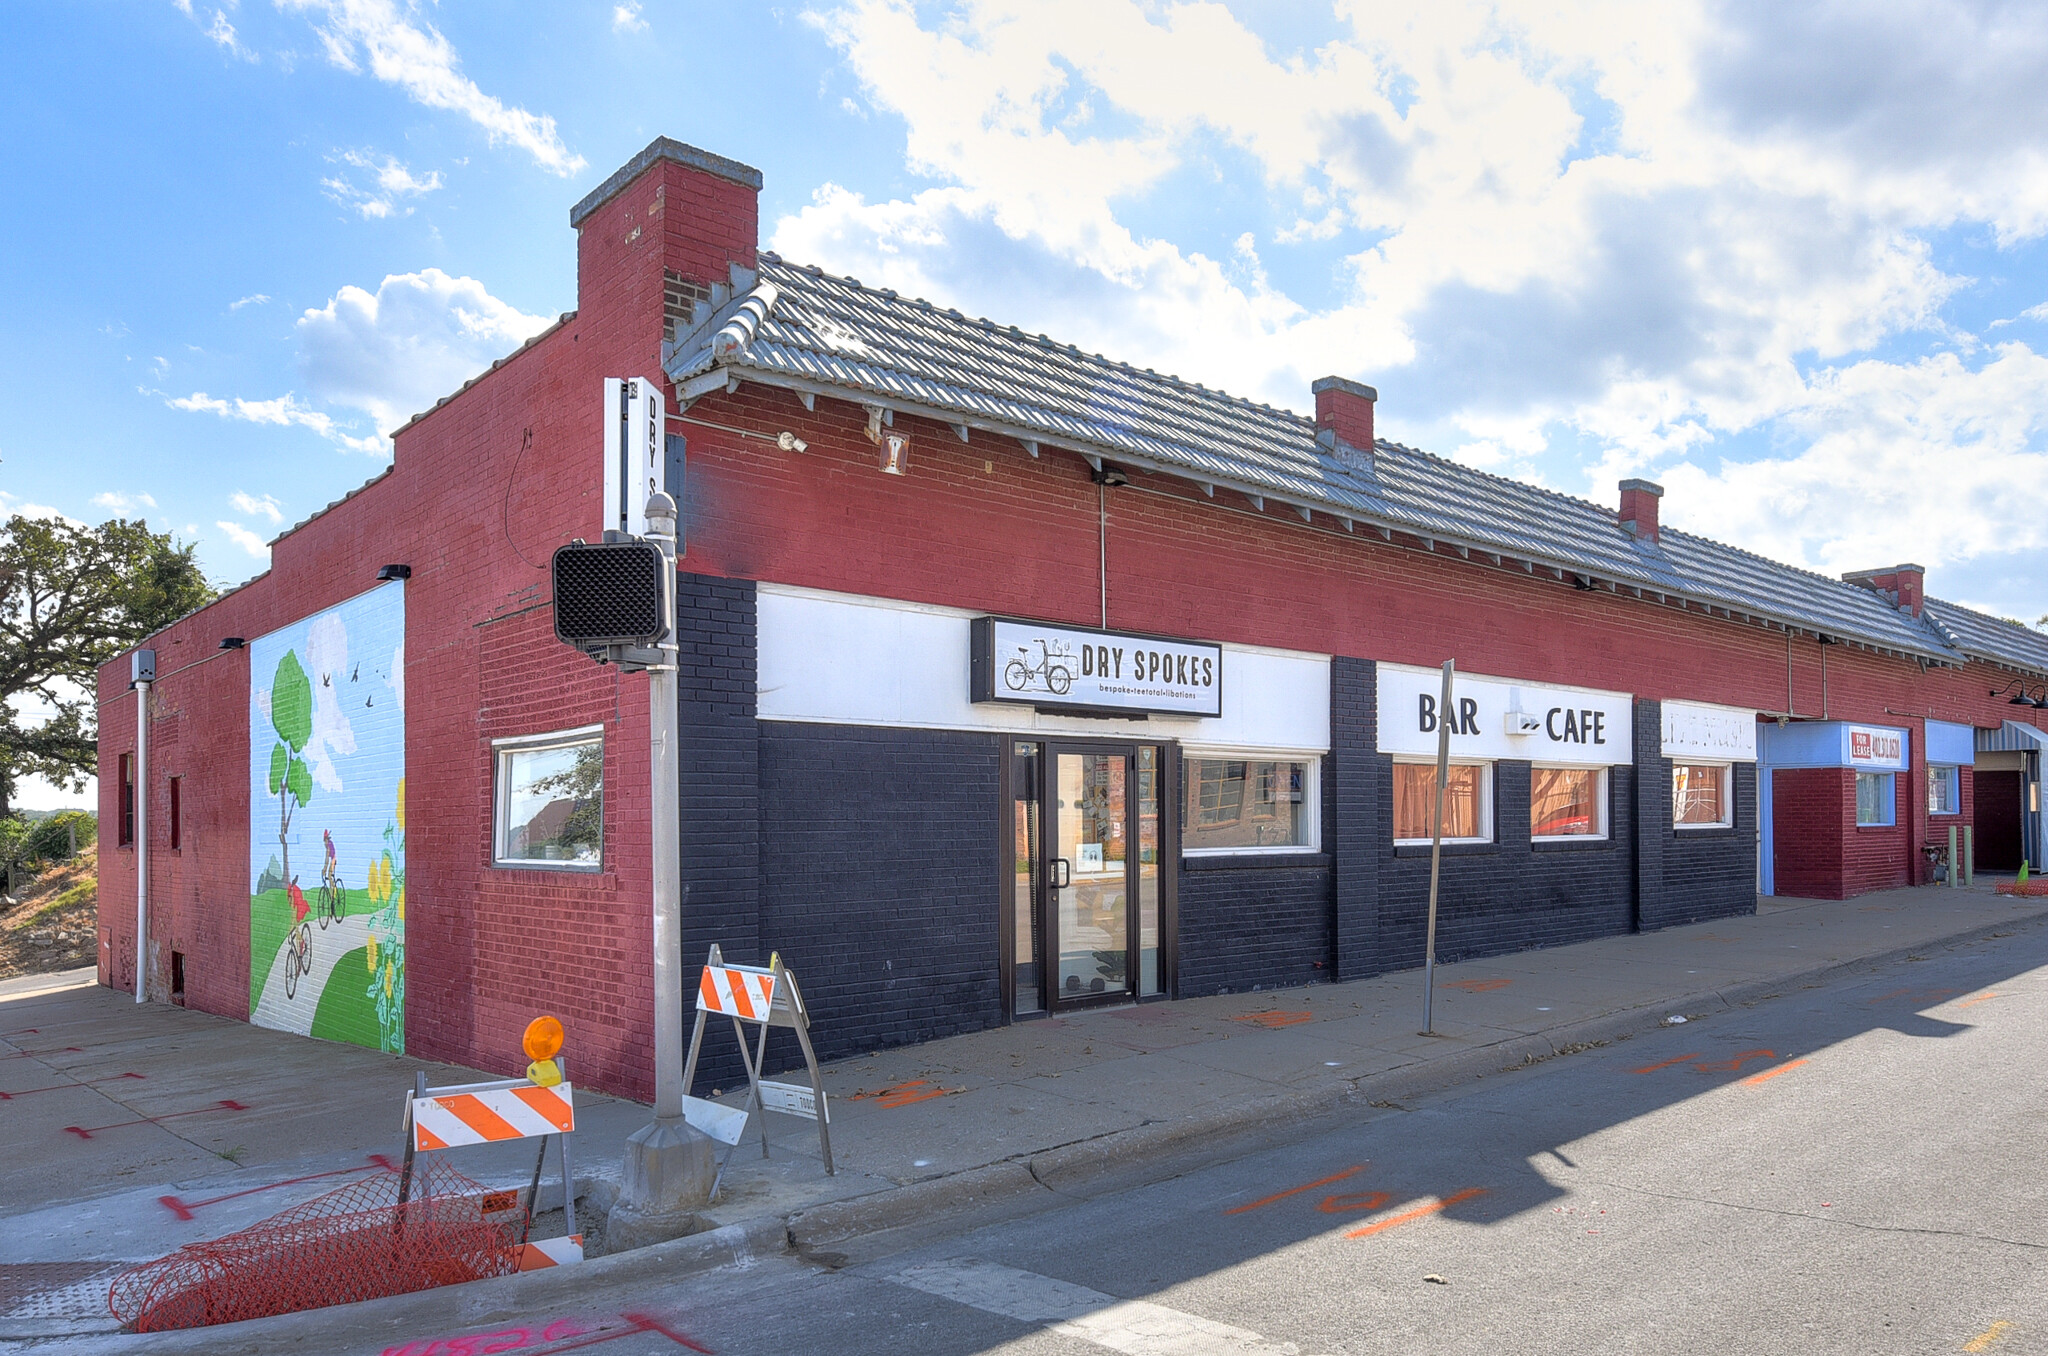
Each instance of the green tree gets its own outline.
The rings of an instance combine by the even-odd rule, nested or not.
[[[78,788],[96,769],[95,683],[98,668],[169,623],[216,596],[193,559],[193,548],[150,530],[144,521],[113,520],[94,527],[15,515],[0,528],[0,819],[9,814],[16,785],[23,776],[40,775],[66,788]]]
[[[278,739],[271,753],[268,781],[269,793],[280,798],[280,843],[282,858],[282,877],[288,888],[293,879],[289,863],[289,829],[294,812],[309,802],[312,794],[311,776],[303,754],[311,735],[313,702],[310,681],[294,652],[287,649],[277,666],[270,693],[270,714]]]

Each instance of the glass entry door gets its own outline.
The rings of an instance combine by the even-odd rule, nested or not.
[[[1161,993],[1161,747],[1154,745],[1065,745],[1032,741],[1013,745],[1012,1011],[1018,1014],[1134,999]]]

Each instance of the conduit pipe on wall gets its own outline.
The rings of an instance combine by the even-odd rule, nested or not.
[[[135,657],[135,687],[137,695],[135,761],[133,771],[134,846],[135,850],[137,929],[135,953],[135,1001],[139,1004],[146,1001],[149,902],[148,897],[149,868],[148,857],[149,831],[147,819],[148,795],[148,738],[149,698],[155,666],[153,651],[139,651]]]

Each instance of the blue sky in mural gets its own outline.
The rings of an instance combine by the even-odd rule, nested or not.
[[[395,821],[399,783],[404,774],[403,584],[393,582],[249,644],[251,683],[251,889],[279,850],[280,800],[267,787],[271,751],[280,742],[271,718],[271,690],[281,659],[293,652],[310,680],[313,698],[312,734],[303,751],[314,791],[306,806],[294,809],[289,832],[291,873],[310,900],[320,880],[324,855],[323,832],[332,832],[341,882],[350,890],[365,889],[369,865],[388,846],[383,834]]]
[[[434,5],[411,0],[85,0],[11,9],[0,55],[0,227],[0,511],[142,514],[193,541],[213,578],[237,583],[265,566],[268,540],[384,466],[390,430],[576,302],[568,207],[655,135],[672,135],[761,167],[763,234],[788,256],[1297,411],[1326,372],[1374,382],[1386,436],[1609,504],[1624,475],[1662,480],[1666,522],[1829,573],[1913,559],[1936,594],[2032,621],[2048,600],[2048,10],[2005,0],[1869,0],[1868,4],[1567,0],[1536,8],[1472,0],[958,3],[828,0],[782,6],[580,0]]]

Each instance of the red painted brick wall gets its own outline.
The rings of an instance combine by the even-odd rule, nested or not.
[[[662,161],[584,221],[578,237],[579,312],[400,433],[391,472],[276,543],[272,572],[154,638],[163,677],[154,705],[149,831],[162,844],[165,777],[185,776],[186,846],[152,853],[152,986],[164,991],[171,949],[184,952],[190,1005],[238,1017],[247,1015],[247,661],[215,648],[222,635],[260,635],[369,588],[381,563],[407,562],[408,1050],[512,1072],[521,1025],[540,1009],[562,1016],[581,1083],[644,1096],[649,1090],[645,679],[597,669],[552,641],[545,565],[554,546],[598,528],[602,377],[658,374],[664,270],[709,283],[754,260],[755,195],[722,179]],[[1108,625],[1429,665],[1453,655],[1470,671],[1819,715],[1822,703],[1818,648],[1785,637],[1756,628],[1385,543],[1143,472],[1109,494],[1104,522],[1083,461],[1052,449],[1035,461],[1010,441],[899,417],[913,439],[909,477],[880,476],[857,405],[821,399],[811,413],[792,395],[753,385],[695,406],[689,417],[767,434],[791,428],[811,445],[801,455],[692,421],[670,425],[689,436],[688,570],[1094,624],[1102,622],[1097,531],[1106,533]],[[606,871],[600,876],[498,871],[490,866],[491,739],[601,721],[607,733]],[[1995,727],[2007,708],[1986,703],[1983,674],[1934,670],[1838,647],[1828,663],[1828,714],[1884,722],[1888,709]],[[124,659],[102,671],[102,919],[117,986],[133,982],[133,853],[113,845],[115,766],[135,733]],[[1882,875],[1859,846],[1853,879]]]
[[[1844,768],[1780,769],[1772,773],[1773,881],[1777,895],[1801,898],[1844,899],[1845,837],[1855,824],[1853,774]]]

